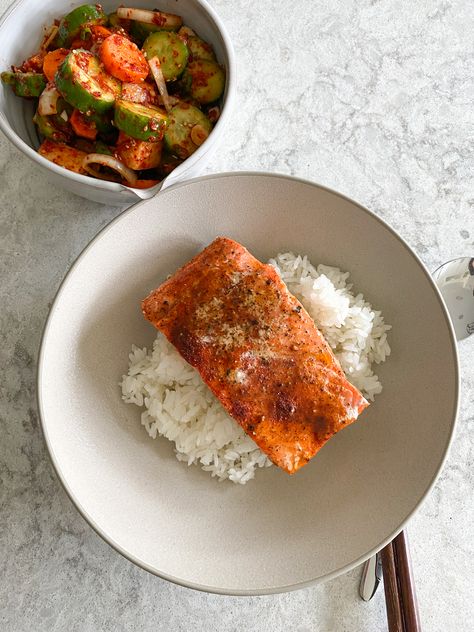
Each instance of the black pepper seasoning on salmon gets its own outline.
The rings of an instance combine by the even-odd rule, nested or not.
[[[255,259],[243,246],[228,238],[219,238],[173,275],[142,302],[144,316],[172,342],[184,358],[199,371],[203,379],[225,408],[275,464],[292,474],[308,462],[331,436],[355,420],[368,403],[356,388],[349,383],[327,343],[302,305],[290,294],[274,268]]]

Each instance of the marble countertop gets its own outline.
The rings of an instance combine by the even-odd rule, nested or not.
[[[238,100],[224,143],[205,171],[247,169],[275,171],[306,177],[350,195],[386,219],[403,235],[431,270],[448,258],[474,254],[474,154],[473,3],[466,0],[430,0],[414,3],[403,0],[339,0],[330,3],[298,0],[291,6],[276,1],[210,0],[227,25],[235,45],[238,63]],[[35,368],[42,327],[58,285],[79,251],[121,210],[86,201],[51,186],[33,164],[1,136],[0,141],[0,197],[1,353],[3,374],[0,384],[0,629],[10,632],[176,631],[327,632],[379,632],[387,628],[383,590],[369,603],[362,603],[357,596],[360,568],[321,586],[286,594],[256,598],[234,598],[203,594],[172,585],[137,568],[116,553],[96,535],[75,510],[53,472],[42,441],[35,402]],[[408,526],[424,632],[467,630],[474,617],[473,573],[474,569],[474,385],[474,337],[460,344],[462,399],[457,433],[445,468],[432,493]],[[0,11],[6,10],[10,0],[0,0]]]

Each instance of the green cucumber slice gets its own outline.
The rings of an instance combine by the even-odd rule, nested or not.
[[[155,32],[159,30],[158,26],[151,24],[146,24],[134,21],[132,21],[129,29],[131,35],[137,43],[141,46],[147,38],[151,32]]]
[[[159,26],[155,24],[145,23],[137,21],[132,21],[130,28],[130,33],[135,40],[141,45],[142,45],[149,35],[154,32],[163,31],[176,31],[178,27],[173,27]]]
[[[94,150],[96,154],[97,153],[107,155],[113,155],[113,154],[110,148],[107,144],[100,140],[99,140],[95,142],[95,146]]]
[[[37,111],[33,117],[33,121],[36,125],[40,134],[45,138],[60,142],[68,142],[70,139],[72,134],[67,132],[67,128],[63,127],[61,130],[57,123],[57,116],[41,116]]]
[[[183,82],[192,97],[201,104],[206,104],[211,103],[220,98],[223,93],[225,85],[225,75],[224,71],[217,62],[201,59],[189,63],[183,75]]]
[[[116,101],[114,124],[127,135],[137,139],[152,142],[159,142],[162,138],[168,122],[168,118],[165,112],[154,106],[147,106],[123,100]]]
[[[118,18],[117,14],[118,13],[114,12],[108,15],[108,25],[114,28],[117,28],[122,27],[123,24],[120,18]]]
[[[94,5],[86,4],[81,6],[77,7],[61,19],[55,41],[56,47],[68,47],[71,42],[77,37],[82,29],[87,25],[102,25],[107,23],[107,16],[99,5]]]
[[[191,136],[192,130],[195,125],[201,126],[206,132],[210,133],[212,129],[212,124],[203,112],[197,108],[187,103],[180,103],[170,110],[168,125],[164,135],[165,144],[170,153],[184,159],[188,157],[197,150],[198,146],[193,141]]]
[[[181,27],[177,25],[173,25],[169,26],[166,22],[163,24],[157,24],[141,22],[136,20],[131,20],[130,29],[130,33],[135,40],[142,46],[143,43],[151,33],[161,31],[176,31]]]
[[[39,97],[45,88],[47,83],[46,77],[42,74],[28,72],[24,73],[20,72],[12,72],[8,71],[1,73],[1,81],[6,84],[11,86],[16,95],[22,97]]]
[[[159,31],[149,35],[143,45],[143,51],[148,59],[155,57],[159,57],[162,72],[166,81],[172,81],[178,78],[183,72],[187,63],[189,54],[187,46],[180,37],[173,32],[167,31]]]
[[[87,116],[96,126],[99,133],[107,135],[114,131],[113,118],[113,112],[110,110],[105,113],[106,114],[101,114],[94,112]]]
[[[140,46],[142,45],[147,38],[152,32],[156,32],[164,29],[157,25],[139,22],[137,21],[132,21],[130,27],[130,33]]]
[[[56,73],[55,80],[56,85],[65,100],[83,113],[89,113],[93,112],[102,113],[112,108],[121,91],[121,85],[119,81],[105,72],[101,67],[98,58],[88,51],[78,49],[70,52]]]
[[[62,129],[70,129],[69,117],[73,114],[74,108],[61,97],[57,103],[57,113],[51,117],[53,119],[56,126]]]
[[[203,40],[196,36],[192,36],[187,39],[187,45],[189,52],[190,60],[194,61],[200,59],[211,61],[216,61],[215,53],[211,45]]]

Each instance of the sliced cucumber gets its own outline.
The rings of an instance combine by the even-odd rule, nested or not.
[[[165,31],[159,31],[149,35],[146,40],[143,46],[143,51],[148,59],[155,57],[159,58],[163,75],[166,81],[172,81],[178,78],[185,69],[189,55],[187,46],[180,37],[173,32]]]
[[[187,45],[189,52],[190,60],[194,61],[200,59],[211,61],[215,61],[216,59],[214,51],[211,45],[203,40],[196,36],[192,36],[187,39]]]
[[[193,98],[201,104],[206,104],[211,103],[220,98],[223,93],[225,85],[225,74],[223,70],[216,62],[201,59],[190,62],[187,67],[183,76],[183,83]]]
[[[177,31],[176,27],[159,26],[155,24],[145,23],[144,22],[132,21],[130,28],[130,32],[132,36],[141,46],[144,42],[151,33],[161,31]]]
[[[168,126],[165,132],[165,143],[168,151],[182,159],[189,157],[199,147],[193,140],[193,129],[196,125],[203,129],[206,134],[210,133],[212,129],[212,124],[202,111],[191,105],[185,103],[181,103],[172,108],[169,114],[169,119]]]
[[[154,106],[146,106],[139,104],[122,100],[116,102],[114,124],[127,135],[137,139],[152,142],[159,142],[162,138],[168,122],[168,118],[165,112]]]
[[[145,38],[149,33],[161,30],[172,31],[177,31],[182,25],[182,19],[179,15],[153,10],[119,7],[116,13],[119,18],[131,21],[131,32],[134,37],[141,36]]]
[[[69,119],[75,109],[61,97],[57,103],[57,114],[51,117],[53,119],[56,126],[62,129],[67,129],[72,131],[70,126]]]
[[[118,17],[116,12],[114,12],[108,15],[108,25],[114,28],[119,28],[123,26],[123,21]]]
[[[100,140],[99,140],[95,142],[94,153],[97,153],[107,155],[113,155],[113,154],[110,148],[107,144]]]
[[[132,21],[130,27],[130,33],[134,39],[138,42],[139,45],[142,45],[147,38],[152,32],[156,32],[163,29],[159,26],[152,24],[145,23],[134,21]]]
[[[71,133],[67,133],[65,126],[61,128],[57,125],[56,116],[42,116],[36,112],[33,118],[33,121],[36,125],[40,134],[45,138],[61,142],[67,142],[71,137]]]
[[[33,117],[33,121],[38,128],[39,133],[45,138],[54,139],[54,136],[57,131],[52,123],[49,117],[39,115],[37,111]]]
[[[87,116],[96,126],[99,133],[104,134],[109,134],[114,131],[113,118],[113,111],[110,110],[103,114],[93,112]]]
[[[59,25],[55,43],[59,47],[68,47],[73,40],[78,36],[80,32],[85,26],[94,25],[101,25],[107,23],[107,16],[99,5],[94,5],[86,4],[76,8],[62,18]]]
[[[42,74],[28,72],[24,73],[20,72],[12,72],[8,71],[1,73],[1,81],[6,84],[10,85],[17,96],[24,97],[39,97],[45,88],[47,83],[46,77]]]
[[[98,58],[88,51],[82,50],[73,50],[68,55],[56,73],[55,82],[58,89],[66,101],[84,113],[96,112],[101,114],[112,108],[120,94],[121,86],[120,82],[106,73],[101,67]]]

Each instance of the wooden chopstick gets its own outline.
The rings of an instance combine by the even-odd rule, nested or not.
[[[406,531],[402,531],[393,541],[393,546],[395,557],[395,566],[397,571],[399,592],[401,598],[402,614],[404,620],[405,632],[420,632],[421,629],[416,595],[412,568],[407,537]]]
[[[406,533],[403,531],[381,551],[384,585],[389,632],[421,632],[419,616],[412,569],[411,564]]]
[[[389,632],[405,632],[401,609],[401,605],[398,585],[393,542],[391,542],[383,548],[381,552],[383,575],[383,580],[385,596],[388,626]]]

